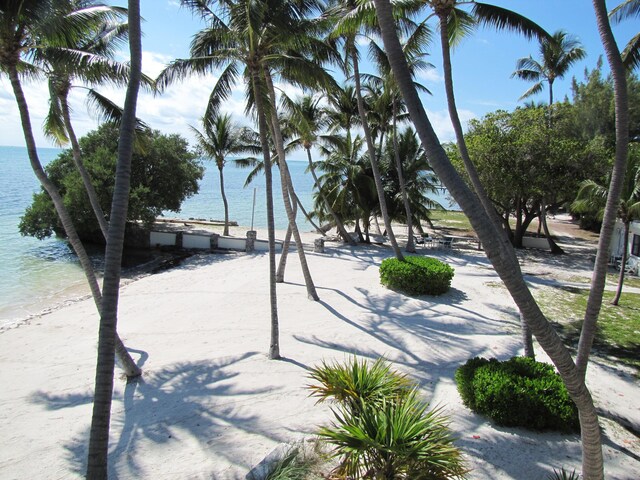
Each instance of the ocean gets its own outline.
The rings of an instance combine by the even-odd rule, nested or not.
[[[38,313],[44,309],[65,299],[89,293],[82,270],[74,254],[66,241],[56,238],[51,238],[41,241],[34,238],[21,236],[18,231],[19,219],[31,202],[33,194],[41,188],[29,164],[26,147],[0,147],[0,177],[2,184],[0,191],[0,321],[2,326]],[[264,175],[258,175],[249,187],[243,187],[249,170],[236,167],[233,162],[228,162],[224,170],[226,195],[229,203],[230,219],[243,226],[266,227],[266,213]],[[164,212],[166,217],[193,218],[224,220],[224,212],[220,193],[218,170],[212,161],[203,161],[206,170],[200,185],[199,193],[185,201],[180,212]],[[306,171],[307,161],[288,160],[289,167],[296,192],[305,208],[310,211],[312,205],[313,179]],[[278,171],[274,168],[274,205],[276,229],[286,229],[287,221],[282,200]],[[40,148],[38,152],[43,166],[54,159],[62,150],[51,148]],[[313,227],[299,211],[298,215],[300,231],[312,231]],[[101,251],[95,249],[90,253],[98,271],[101,267]],[[446,206],[446,196],[436,199]],[[253,209],[254,188],[256,201]]]
[[[0,147],[0,177],[2,184],[0,191],[0,318],[0,325],[7,324],[40,312],[45,308],[64,299],[88,293],[83,272],[72,250],[64,240],[53,238],[40,241],[34,238],[21,236],[18,229],[20,218],[32,200],[32,195],[40,190],[40,186],[29,164],[26,147]],[[230,219],[241,225],[251,226],[252,218],[254,227],[266,227],[265,189],[263,176],[257,176],[249,187],[243,187],[249,170],[236,167],[231,161],[224,169],[225,189],[229,203]],[[200,192],[184,202],[180,212],[165,212],[165,216],[185,218],[224,219],[223,203],[220,193],[218,171],[212,161],[203,161],[206,170],[200,185]],[[307,163],[299,161],[289,161],[289,166],[296,191],[306,209],[311,209],[313,180],[305,171]],[[278,171],[274,169],[274,205],[277,229],[285,229],[287,224],[286,217],[282,203]],[[57,157],[61,150],[53,148],[39,148],[40,162],[45,165]],[[303,231],[310,231],[314,228],[299,214],[299,228]],[[100,270],[101,252],[93,250],[92,257],[96,266]],[[255,211],[252,212],[254,187],[256,191]]]

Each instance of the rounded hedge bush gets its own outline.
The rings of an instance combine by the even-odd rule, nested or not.
[[[560,377],[551,365],[538,362],[528,357],[516,357],[502,362],[495,359],[488,360],[476,357],[470,360],[456,371],[455,376],[458,390],[465,405],[473,411],[487,416],[501,426],[519,426],[537,430],[554,430],[566,432],[579,432],[579,422],[577,409],[570,397]]]
[[[419,256],[406,256],[403,262],[393,258],[384,259],[380,266],[380,280],[383,285],[413,295],[439,295],[445,293],[449,290],[454,273],[454,268],[434,258]]]

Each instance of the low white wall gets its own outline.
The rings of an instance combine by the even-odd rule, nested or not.
[[[188,234],[184,233],[182,243],[183,248],[188,249],[205,249],[209,250],[211,247],[211,235],[193,234]]]
[[[544,250],[550,250],[548,240],[544,237],[528,237],[524,236],[523,239],[523,247],[528,248],[532,248]]]
[[[168,232],[159,232],[151,231],[150,234],[150,246],[153,248],[159,246],[175,246],[176,242],[176,234]]]
[[[220,249],[239,250],[244,251],[246,248],[246,239],[241,238],[218,237],[218,248]]]
[[[254,244],[254,249],[257,251],[268,251],[268,241],[264,240],[259,240],[257,239]],[[278,252],[282,250],[282,242],[276,241],[275,244],[275,250]]]

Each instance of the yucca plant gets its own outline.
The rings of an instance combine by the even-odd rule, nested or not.
[[[566,471],[563,467],[559,470],[554,469],[552,474],[547,477],[548,480],[580,480],[580,475],[574,469],[570,472]]]
[[[435,479],[464,478],[465,470],[460,453],[454,445],[448,426],[448,420],[439,409],[428,410],[428,405],[419,398],[417,386],[405,376],[391,369],[388,363],[381,359],[371,364],[354,358],[345,364],[322,364],[320,368],[313,369],[310,376],[321,384],[309,386],[313,396],[319,397],[320,401],[331,399],[338,404],[333,410],[336,419],[331,425],[320,429],[319,436],[334,447],[333,456],[341,459],[334,473],[342,478],[367,478],[384,480],[403,479]]]

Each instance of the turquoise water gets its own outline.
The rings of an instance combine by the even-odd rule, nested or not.
[[[63,299],[88,293],[83,273],[73,253],[65,241],[53,238],[41,241],[28,237],[22,237],[18,231],[18,223],[26,208],[31,202],[33,193],[39,191],[39,184],[30,166],[25,147],[0,147],[0,177],[2,184],[0,191],[0,314],[0,325],[38,313],[44,308]],[[266,227],[265,188],[263,175],[257,176],[249,187],[243,185],[250,170],[238,168],[230,161],[224,169],[225,189],[229,203],[230,219],[243,226],[253,226],[259,228]],[[200,186],[200,193],[186,200],[179,213],[165,212],[167,217],[196,218],[222,220],[224,216],[223,205],[220,192],[218,170],[212,162],[203,161],[206,171]],[[311,210],[313,183],[311,175],[305,172],[307,163],[299,161],[288,161],[296,193],[307,210]],[[287,222],[282,200],[278,171],[274,168],[274,204],[276,228],[285,230]],[[41,162],[44,166],[56,157],[61,149],[38,149]],[[299,228],[303,231],[312,231],[312,227],[299,211]],[[99,269],[100,252],[94,252],[93,258]],[[254,187],[256,191],[255,211],[252,212]],[[443,205],[447,204],[444,195],[439,200]]]

